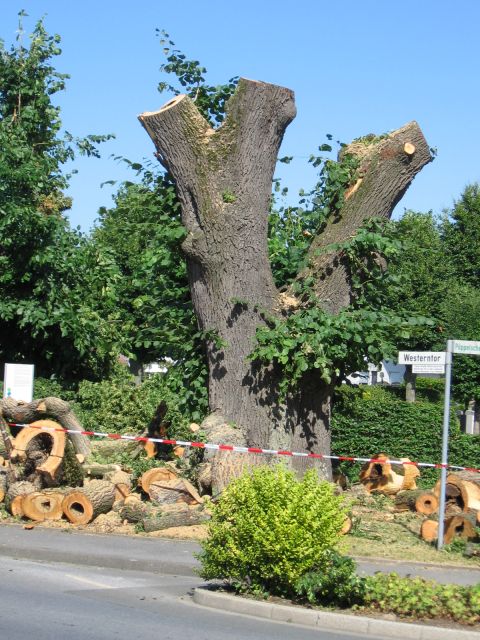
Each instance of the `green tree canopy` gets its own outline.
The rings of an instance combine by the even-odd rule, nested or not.
[[[29,38],[29,46],[24,46],[22,22],[25,14],[21,13],[17,42],[9,49],[0,41],[0,332],[0,361],[26,361],[35,363],[39,374],[57,373],[71,378],[86,375],[99,375],[114,357],[119,336],[115,323],[114,284],[118,274],[115,265],[106,253],[100,255],[81,234],[71,229],[64,214],[72,204],[64,192],[70,179],[64,169],[66,164],[74,159],[76,151],[91,156],[98,156],[97,144],[110,136],[89,136],[78,140],[68,133],[63,134],[59,108],[54,102],[57,94],[64,90],[67,76],[56,71],[51,61],[61,53],[59,36],[47,34],[42,20],[38,22]]]

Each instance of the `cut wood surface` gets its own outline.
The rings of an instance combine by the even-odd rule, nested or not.
[[[428,519],[424,520],[421,526],[420,534],[423,540],[427,542],[432,542],[438,539],[438,521]]]
[[[394,495],[403,490],[411,490],[416,489],[416,479],[420,474],[419,470],[414,464],[401,464],[391,465],[389,456],[383,452],[373,456],[371,461],[363,465],[360,474],[360,480],[368,492],[380,492],[389,495]],[[411,461],[407,458],[399,458],[403,462],[408,463]]]
[[[22,501],[23,496],[36,491],[36,487],[33,483],[26,481],[20,481],[9,484],[5,498],[5,504],[7,509],[13,516],[23,516]]]
[[[447,510],[455,511],[480,510],[480,481],[479,474],[472,472],[456,472],[448,474],[446,482],[446,500]],[[438,481],[433,490],[436,496],[440,496],[441,481]]]
[[[444,540],[445,544],[450,544],[456,538],[460,538],[466,540],[472,540],[476,538],[476,518],[469,514],[459,514],[445,520],[445,529]]]
[[[116,471],[107,473],[104,477],[105,480],[111,482],[115,487],[115,502],[120,500],[124,500],[131,492],[132,486],[132,475],[124,471],[120,470]]]
[[[439,501],[437,496],[432,492],[422,492],[418,497],[416,501],[415,507],[417,512],[425,515],[429,515],[433,514],[437,512],[439,507]]]
[[[111,482],[100,480],[92,480],[82,488],[73,491],[64,498],[62,505],[63,511],[68,520],[72,523],[77,524],[86,524],[94,519],[99,515],[107,512],[111,510],[115,499],[115,487]]]
[[[64,431],[58,429],[63,428],[58,423],[51,420],[40,420],[35,422],[31,423],[31,427],[23,427],[13,441],[13,449],[11,453],[11,458],[12,462],[24,462],[28,457],[29,450],[35,449],[40,450],[45,449],[47,458],[36,469],[37,473],[45,474],[52,482],[61,466],[64,455],[66,442],[66,435]],[[48,431],[41,429],[50,429]]]
[[[75,452],[88,456],[90,452],[90,442],[88,437],[80,433],[83,429],[68,403],[56,397],[48,397],[43,399],[35,400],[30,403],[19,402],[11,398],[5,398],[0,401],[0,414],[7,422],[25,424],[29,424],[44,419],[53,419],[64,428],[74,433],[69,433],[69,438],[74,446]]]
[[[203,499],[199,494],[193,485],[184,478],[177,477],[166,481],[157,480],[150,483],[148,494],[151,500],[159,504],[169,504],[179,502],[184,502],[191,505],[203,503]]]
[[[13,516],[19,518],[24,516],[23,508],[23,503],[24,495],[18,495],[11,499],[8,504],[8,508],[10,512]]]
[[[340,531],[340,535],[345,535],[349,533],[351,530],[353,525],[352,524],[352,520],[350,516],[347,516]]]
[[[155,482],[166,482],[175,480],[178,478],[178,474],[169,467],[164,466],[162,467],[156,467],[149,470],[144,473],[141,477],[139,483],[144,492],[148,494],[150,489],[150,485]]]
[[[37,522],[48,520],[60,520],[63,515],[62,503],[64,498],[64,492],[43,491],[41,492],[36,492],[23,496],[22,507],[24,516]]]

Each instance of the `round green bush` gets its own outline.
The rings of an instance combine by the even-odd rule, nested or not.
[[[228,486],[214,507],[207,540],[202,542],[203,552],[198,556],[202,565],[200,575],[206,579],[225,579],[239,590],[288,596],[295,594],[296,581],[320,562],[326,550],[333,549],[339,539],[346,514],[341,497],[335,495],[333,484],[319,480],[315,471],[308,471],[300,482],[292,472],[280,465],[254,468]]]

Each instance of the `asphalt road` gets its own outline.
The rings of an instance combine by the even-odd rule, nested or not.
[[[203,585],[195,570],[199,565],[193,555],[201,549],[197,543],[162,539],[74,533],[69,530],[41,528],[26,530],[20,525],[0,525],[0,640],[47,640],[64,635],[70,640],[133,640],[153,634],[165,640],[226,640],[314,640],[365,640],[365,634],[337,631],[335,622],[333,631],[268,620],[199,606],[192,601],[193,588]],[[463,584],[480,582],[480,569],[473,570],[451,567],[444,568],[421,564],[362,561],[358,568],[364,573],[393,570],[403,574],[423,575],[447,582]]]
[[[16,559],[4,556],[0,566],[0,639],[5,640],[49,640],[60,637],[70,640],[135,640],[139,638],[159,638],[169,640],[307,640],[365,640],[365,636],[318,630],[286,623],[274,622],[201,607],[192,602],[192,588],[202,583],[199,579],[185,576],[152,574],[146,571],[123,570]]]
[[[163,539],[74,533],[70,530],[52,529],[38,527],[32,530],[24,530],[21,525],[0,525],[0,556],[46,561],[74,563],[86,566],[132,570],[183,576],[196,576],[195,570],[200,565],[193,555],[201,550],[198,543]],[[416,563],[379,560],[358,560],[359,573],[372,574],[378,571],[395,571],[401,575],[419,576],[434,579],[442,583],[469,584],[476,584],[480,582],[480,567],[476,569],[451,566],[445,567]]]

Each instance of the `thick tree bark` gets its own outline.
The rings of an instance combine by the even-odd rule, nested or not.
[[[281,297],[275,287],[269,261],[267,246],[268,218],[273,174],[284,131],[295,115],[294,96],[289,89],[241,78],[236,92],[229,102],[224,123],[215,131],[198,111],[193,101],[187,96],[177,96],[157,112],[142,114],[139,118],[156,146],[158,158],[175,179],[182,210],[182,219],[188,233],[183,248],[186,254],[192,297],[200,329],[217,333],[220,343],[212,338],[207,343],[209,366],[209,400],[211,410],[239,428],[249,446],[328,454],[330,450],[330,412],[333,387],[322,383],[314,372],[306,374],[298,391],[283,401],[278,394],[279,375],[275,367],[264,367],[247,359],[254,346],[255,331],[263,322],[264,313],[281,314]],[[318,293],[330,311],[336,312],[350,301],[351,293],[347,273],[337,256],[318,257],[315,249],[349,238],[365,219],[373,215],[388,217],[415,174],[431,158],[418,126],[412,124],[362,151],[361,182],[353,186],[344,208],[334,220],[328,222],[324,233],[326,241],[315,240],[311,255],[311,268],[320,274]],[[292,465],[301,472],[314,463],[313,459],[293,458]],[[320,473],[329,477],[331,473],[329,461],[314,461]],[[408,154],[403,148],[409,141],[417,150]]]
[[[55,397],[46,397],[48,398],[36,400],[30,403],[26,403],[18,402],[10,398],[5,398],[0,401],[0,414],[7,422],[27,424],[47,418],[51,418],[56,421],[65,429],[81,432],[82,427],[67,402]],[[90,452],[90,444],[88,438],[80,433],[69,433],[68,435],[76,452],[87,457]]]

